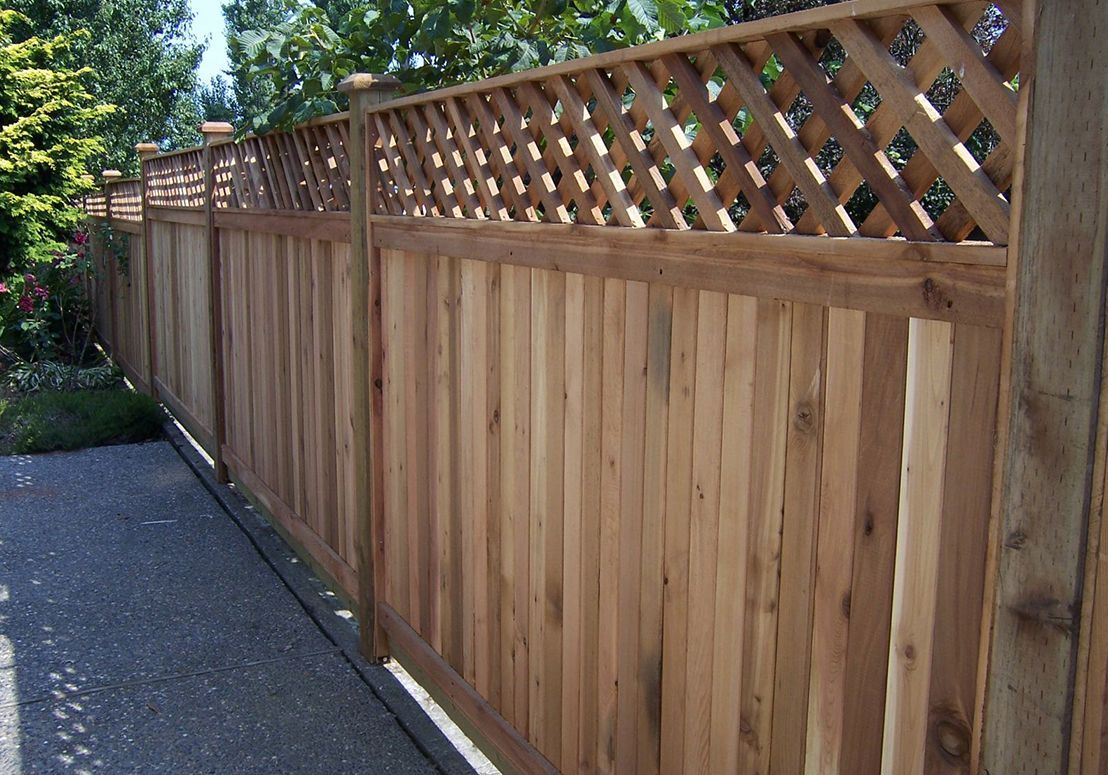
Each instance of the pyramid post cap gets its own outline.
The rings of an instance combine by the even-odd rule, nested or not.
[[[231,135],[234,131],[233,125],[227,122],[211,121],[206,121],[200,127],[200,131],[205,137],[212,136]]]
[[[353,73],[341,81],[337,87],[341,92],[348,93],[359,91],[397,91],[402,83],[395,77],[387,74]]]

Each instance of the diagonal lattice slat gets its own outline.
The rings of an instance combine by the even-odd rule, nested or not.
[[[346,114],[341,114],[302,125],[289,132],[246,137],[240,142],[215,143],[213,164],[215,180],[213,203],[216,208],[277,209],[316,211],[343,211],[349,209],[349,163],[346,151]],[[200,151],[196,151],[197,167],[199,171]]]
[[[712,50],[779,156],[783,165],[788,169],[810,205],[816,212],[823,227],[834,236],[852,236],[857,230],[811,156],[800,142],[781,110],[773,103],[746,57],[733,45],[721,45]]]
[[[869,184],[902,231],[910,239],[929,241],[936,238],[931,219],[909,189],[883,150],[879,148],[859,120],[848,102],[835,88],[804,47],[789,32],[769,38],[780,58],[811,101],[815,110],[843,148],[847,160]]]
[[[641,101],[658,138],[674,167],[676,176],[680,176],[709,230],[716,231],[733,231],[736,227],[729,216],[725,206],[716,193],[712,181],[697,156],[682,124],[667,106],[664,94],[651,77],[645,65],[633,61],[623,67],[636,94],[636,102]]]
[[[900,121],[953,190],[974,212],[979,224],[988,237],[997,243],[1006,243],[1010,217],[1010,209],[1007,201],[919,88],[903,70],[863,23],[847,20],[833,24],[832,30],[849,54],[854,57],[871,82],[892,106]]]

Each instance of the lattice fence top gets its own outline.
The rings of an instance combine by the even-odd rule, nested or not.
[[[114,219],[128,220],[137,222],[143,220],[142,204],[141,181],[137,179],[123,180],[109,184],[107,190],[110,195],[111,214]]]
[[[87,214],[94,217],[106,217],[107,213],[107,200],[105,194],[101,191],[89,193],[84,200],[84,209]]]
[[[203,207],[205,183],[204,176],[203,149],[195,149],[153,157],[143,164],[147,178],[147,204],[154,206],[185,207]]]
[[[899,4],[849,3],[714,31],[385,103],[368,111],[369,131],[377,136],[375,212],[384,214],[731,231],[815,234],[959,241],[970,237],[1007,245],[1010,222],[1009,196],[1015,149],[1020,41],[1018,7],[976,2],[926,4],[908,1]]]
[[[292,131],[247,138],[240,143],[225,143],[214,146],[214,206],[219,207],[329,211],[349,210],[349,166],[346,152],[349,130],[348,115],[339,114],[300,126]]]

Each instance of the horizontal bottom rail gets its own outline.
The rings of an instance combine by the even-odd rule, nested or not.
[[[130,381],[137,391],[148,395],[152,395],[152,390],[146,379],[141,376],[138,372],[125,361],[113,355],[111,359],[120,367],[128,381]]]
[[[157,392],[154,397],[161,401],[210,455],[214,452],[215,446],[213,432],[202,424],[188,408],[182,403],[168,386],[158,377],[154,377],[154,384]]]
[[[258,500],[262,506],[309,554],[351,599],[357,600],[358,586],[356,571],[338,553],[323,540],[268,486],[261,479],[229,446],[224,445],[222,449],[224,459],[232,478]]]
[[[559,771],[513,727],[471,686],[392,608],[387,603],[379,603],[377,611],[382,625],[388,635],[390,653],[432,693],[440,703],[453,710],[452,717],[462,716],[476,736],[486,744],[486,754],[502,769],[523,773],[539,773],[551,775]]]

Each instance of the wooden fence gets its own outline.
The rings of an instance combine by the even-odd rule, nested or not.
[[[111,224],[96,240],[104,269],[95,281],[99,333],[136,384],[155,393],[336,586],[358,603],[366,654],[396,657],[427,684],[502,766],[523,771],[845,773],[1099,771],[1104,692],[1099,527],[1105,437],[1096,416],[1102,332],[1069,368],[1089,393],[1049,456],[1019,429],[1029,411],[1044,434],[1055,404],[1027,404],[1029,331],[1020,311],[1067,303],[1068,286],[1043,284],[1043,230],[1062,228],[1029,204],[1062,168],[1075,179],[1064,204],[1088,249],[1070,258],[1074,276],[1101,290],[1104,210],[1097,190],[1104,119],[1078,128],[1047,94],[1103,95],[1104,7],[1096,3],[854,1],[398,99],[392,79],[360,75],[344,81],[352,110],[283,132],[231,142],[226,126],[206,125],[204,148],[145,156],[141,181],[115,182],[85,204],[91,220]],[[1043,483],[1054,473],[1088,496],[1040,496],[1030,510],[1021,471],[1032,465]],[[1034,131],[1045,115],[1058,143],[1077,142],[1087,156],[1040,167],[1049,147]],[[1053,53],[1068,45],[1092,63],[1062,87]],[[1094,300],[1066,318],[1073,332],[1103,315]],[[131,233],[123,277],[116,231]],[[1089,20],[1076,43],[1066,36],[1075,19]]]

